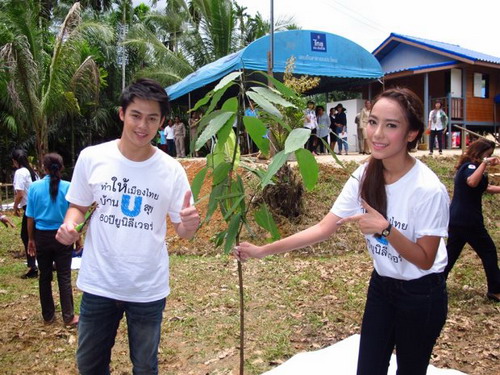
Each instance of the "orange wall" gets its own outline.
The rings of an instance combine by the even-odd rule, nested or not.
[[[482,68],[477,68],[470,66],[467,71],[467,88],[466,92],[467,100],[467,120],[471,121],[490,122],[494,121],[494,96],[500,93],[500,87],[499,83],[500,75],[497,70]],[[489,98],[479,98],[473,96],[474,77],[474,73],[481,73],[489,75]]]

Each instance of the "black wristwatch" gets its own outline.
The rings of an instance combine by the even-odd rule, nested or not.
[[[387,237],[388,237],[390,233],[392,228],[392,224],[390,223],[389,222],[389,226],[382,231],[381,235],[386,238]]]

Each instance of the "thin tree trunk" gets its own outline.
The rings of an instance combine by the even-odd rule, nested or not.
[[[47,153],[48,147],[48,136],[47,123],[45,119],[37,120],[38,124],[35,124],[35,136],[36,138],[35,142],[36,148],[37,164],[39,171],[43,171],[42,164],[43,156]]]
[[[244,375],[244,334],[245,330],[244,323],[244,301],[243,278],[242,265],[241,261],[237,261],[238,267],[239,286],[240,304],[240,375]]]

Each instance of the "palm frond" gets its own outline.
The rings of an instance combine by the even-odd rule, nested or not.
[[[148,64],[158,66],[169,66],[171,71],[176,72],[176,76],[183,77],[194,71],[193,67],[189,63],[182,55],[175,53],[170,50],[151,32],[142,24],[136,24],[129,32],[124,45],[136,49]]]
[[[60,57],[63,47],[64,41],[68,39],[71,33],[81,21],[80,12],[81,8],[80,3],[76,2],[71,8],[61,26],[55,42],[54,49],[49,69],[49,78],[47,86],[42,98],[42,108],[47,109],[51,106],[51,102],[55,97],[61,95],[54,95],[54,93],[62,94],[63,91],[59,82],[56,81],[57,67],[62,64],[68,65],[66,60],[64,63]]]
[[[75,72],[72,78],[70,86],[75,94],[75,96],[81,100],[90,101],[97,103],[99,99],[100,78],[99,73],[99,69],[92,57],[88,56]]]
[[[165,87],[173,84],[183,79],[184,77],[179,75],[178,73],[169,69],[168,66],[156,66],[154,67],[146,68],[139,71],[135,73],[135,78],[149,78],[158,81],[161,85]]]
[[[15,117],[8,113],[2,112],[0,112],[0,124],[8,131],[15,134],[19,132],[21,127],[16,120]]]

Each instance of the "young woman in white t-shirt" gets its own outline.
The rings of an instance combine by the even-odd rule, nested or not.
[[[357,374],[381,375],[387,374],[391,353],[395,347],[399,374],[425,374],[434,345],[444,324],[447,313],[447,294],[443,271],[448,259],[443,238],[447,235],[449,197],[446,190],[432,171],[409,154],[424,130],[422,102],[411,90],[395,88],[384,91],[376,100],[372,108],[368,122],[367,135],[372,154],[368,162],[357,169],[348,181],[328,214],[316,225],[274,243],[258,246],[245,242],[235,247],[235,255],[241,260],[262,257],[308,246],[326,239],[335,233],[340,226],[347,222],[356,222],[365,237],[369,254],[373,258],[374,270],[371,277],[361,331],[361,335]]]

